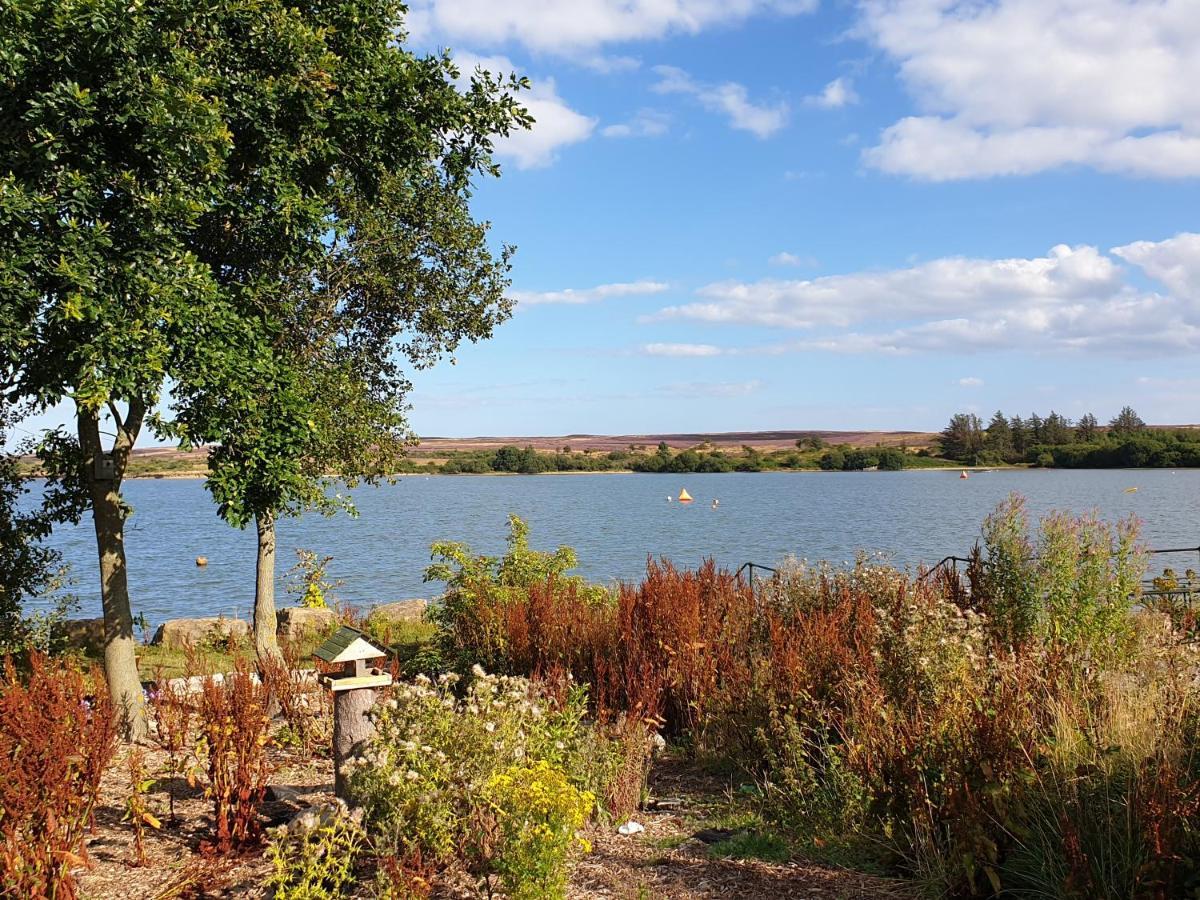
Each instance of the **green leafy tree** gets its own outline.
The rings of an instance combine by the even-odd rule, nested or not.
[[[492,138],[531,121],[512,95],[526,83],[515,78],[504,85],[488,72],[476,72],[465,95],[457,87],[461,75],[447,58],[419,59],[393,42],[395,3],[362,3],[352,38],[328,36],[340,65],[330,65],[333,81],[392,86],[365,99],[359,91],[335,98],[329,113],[307,124],[314,133],[360,155],[351,167],[338,154],[329,157],[329,184],[320,220],[328,237],[286,274],[277,303],[252,321],[271,346],[270,392],[243,393],[238,404],[229,402],[241,381],[203,379],[177,388],[180,436],[218,442],[210,454],[209,486],[223,518],[239,528],[255,522],[258,541],[254,622],[256,650],[261,656],[278,655],[274,588],[277,519],[315,509],[327,514],[354,509],[348,494],[331,489],[334,475],[348,488],[360,481],[374,483],[400,468],[410,437],[405,415],[409,382],[404,367],[427,368],[466,341],[485,339],[512,311],[505,294],[511,249],[490,250],[487,225],[475,221],[468,210],[473,176],[499,174],[490,156]],[[414,109],[433,126],[417,126],[405,117],[379,122],[378,109]],[[541,471],[545,461],[527,447],[516,471]],[[271,277],[275,259],[267,256],[252,263],[264,279]],[[365,169],[363,149],[374,166]]]
[[[1002,461],[1008,461],[1013,458],[1014,452],[1012,426],[1000,410],[993,415],[987,427],[984,442],[986,450]]]
[[[225,397],[231,410],[252,410],[270,385],[286,389],[279,403],[294,413],[281,430],[293,430],[307,392],[278,360],[293,335],[296,286],[348,239],[343,222],[365,222],[373,200],[415,189],[419,175],[439,181],[449,196],[462,198],[475,171],[495,169],[489,158],[491,138],[529,120],[494,77],[479,73],[463,88],[448,56],[417,59],[400,47],[403,6],[391,0],[362,0],[294,7],[278,1],[134,4],[98,0],[83,7],[66,0],[29,0],[0,8],[0,389],[40,410],[66,400],[75,407],[76,431],[47,443],[47,464],[62,489],[77,493],[58,507],[76,517],[90,508],[95,528],[106,629],[105,670],[111,693],[132,737],[146,733],[136,661],[123,536],[128,510],[120,492],[130,452],[147,427],[185,439],[206,437],[178,432],[158,408],[165,383],[182,397]],[[436,303],[394,287],[418,319],[441,314]],[[386,327],[355,334],[367,344]],[[358,293],[336,292],[357,310]],[[116,434],[110,442],[101,438],[104,419]]]
[[[1088,413],[1080,418],[1076,426],[1076,438],[1079,443],[1088,443],[1096,440],[1099,435],[1097,418],[1092,414]]]
[[[1110,433],[1116,436],[1125,436],[1134,434],[1146,430],[1146,424],[1136,412],[1129,406],[1125,406],[1109,423]]]
[[[1013,416],[1009,421],[1012,445],[1015,459],[1023,459],[1030,442],[1030,437],[1026,422],[1019,416]]]
[[[940,440],[942,455],[951,459],[973,464],[984,445],[983,428],[977,415],[970,413],[960,413],[953,416],[950,422],[940,435]]]
[[[8,448],[11,432],[19,417],[0,400],[0,655],[22,651],[32,646],[45,650],[51,621],[44,617],[27,616],[24,611],[26,600],[54,594],[64,581],[65,570],[59,553],[44,543],[51,530],[53,517],[45,506],[30,501],[30,483],[21,465],[22,450],[27,449],[25,441]]]
[[[1069,419],[1065,418],[1052,410],[1043,422],[1042,429],[1042,442],[1051,445],[1061,445],[1071,443],[1074,437]]]

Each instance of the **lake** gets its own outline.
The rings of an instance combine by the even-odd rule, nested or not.
[[[984,516],[1011,491],[1023,493],[1035,515],[1062,508],[1080,512],[1095,508],[1110,519],[1134,514],[1143,520],[1145,540],[1154,548],[1200,546],[1200,470],[998,470],[960,479],[957,470],[865,473],[749,473],[672,475],[404,476],[396,484],[356,490],[357,518],[310,516],[280,522],[279,576],[294,564],[296,547],[334,557],[329,575],[344,581],[337,596],[361,606],[440,593],[440,586],[421,582],[432,541],[463,540],[478,552],[495,554],[502,551],[508,513],[516,513],[531,524],[531,544],[541,550],[569,544],[579,552],[581,574],[599,581],[637,578],[651,553],[690,567],[708,555],[732,569],[748,561],[771,566],[788,555],[841,562],[852,559],[858,549],[884,553],[899,566],[930,562],[971,549]],[[141,611],[151,623],[178,616],[250,614],[253,596],[255,537],[253,529],[239,532],[220,521],[200,479],[127,481],[125,495],[135,511],[126,528],[130,586],[135,615]],[[83,616],[100,615],[94,536],[89,518],[80,527],[59,529],[52,540],[72,565]],[[1193,554],[1160,562],[1181,569],[1200,564]],[[697,502],[687,506],[666,500],[685,487]],[[205,569],[194,564],[200,554],[210,559]],[[280,586],[279,603],[290,602]]]

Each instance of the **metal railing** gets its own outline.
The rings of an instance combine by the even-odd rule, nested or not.
[[[735,576],[740,583],[742,580],[743,572],[748,571],[750,584],[754,583],[754,572],[756,568],[774,574],[778,574],[779,570],[768,566],[751,562],[745,562],[736,571]]]

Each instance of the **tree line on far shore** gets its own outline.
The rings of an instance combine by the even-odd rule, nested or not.
[[[507,445],[494,450],[461,451],[453,453],[444,462],[405,460],[405,470],[409,472],[437,472],[441,474],[467,474],[632,471],[646,473],[716,473],[791,470],[857,471],[872,469],[893,471],[939,464],[926,453],[915,453],[903,448],[878,446],[857,448],[846,445],[827,446],[818,436],[798,439],[795,449],[764,450],[747,444],[734,451],[716,449],[707,444],[675,451],[664,441],[653,451],[638,445],[607,452],[573,451],[568,447],[552,451]]]
[[[989,465],[1026,463],[1047,467],[1076,468],[1163,467],[1200,467],[1200,429],[1150,428],[1132,407],[1126,406],[1106,424],[1101,426],[1095,415],[1089,413],[1074,421],[1053,411],[1044,417],[1034,414],[1024,418],[997,411],[986,425],[974,413],[959,413],[953,416],[939,438],[940,456],[971,465]]]

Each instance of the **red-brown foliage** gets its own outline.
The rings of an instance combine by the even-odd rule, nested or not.
[[[31,654],[28,678],[20,679],[10,660],[6,660],[0,683],[0,811],[0,896],[26,898],[75,897],[75,884],[69,871],[87,860],[83,839],[97,800],[101,776],[115,752],[115,725],[113,708],[99,673],[93,672],[89,682],[78,669],[54,667],[39,654]]]
[[[208,762],[209,794],[214,804],[214,841],[205,846],[211,852],[225,854],[252,846],[260,839],[263,829],[257,810],[264,799],[270,768],[265,753],[269,742],[268,689],[252,677],[244,661],[238,660],[236,671],[219,681],[212,677],[204,679],[198,707],[200,732]]]

